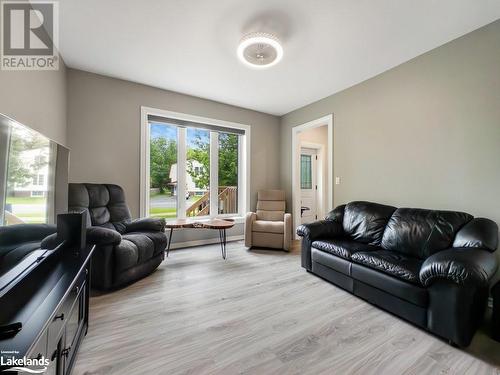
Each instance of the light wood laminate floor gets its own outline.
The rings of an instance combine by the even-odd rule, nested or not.
[[[476,334],[473,344],[465,351],[454,348],[439,339],[307,272],[300,267],[300,253],[296,243],[292,253],[269,251],[247,251],[241,242],[230,242],[228,246],[228,260],[222,261],[218,245],[172,251],[169,257],[154,274],[124,289],[91,298],[90,327],[80,349],[73,374],[125,375],[186,374],[457,374],[500,374],[500,345],[483,333]]]

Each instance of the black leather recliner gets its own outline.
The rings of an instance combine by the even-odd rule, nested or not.
[[[92,260],[92,287],[105,290],[112,289],[131,283],[150,274],[160,265],[164,258],[164,253],[167,243],[167,239],[164,233],[165,225],[164,219],[147,218],[132,220],[129,209],[126,204],[123,190],[120,186],[107,184],[70,183],[69,187],[68,210],[72,212],[79,212],[83,210],[88,212],[87,219],[87,242],[97,244]]]
[[[302,237],[302,267],[366,300],[446,339],[451,343],[464,347],[469,345],[478,326],[481,322],[486,308],[491,280],[497,269],[497,260],[494,254],[498,243],[498,225],[489,219],[477,218],[463,212],[442,211],[406,208],[399,208],[368,202],[352,202],[333,209],[324,220],[299,226],[296,233]]]

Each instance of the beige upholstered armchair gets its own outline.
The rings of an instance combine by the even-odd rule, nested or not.
[[[259,247],[283,249],[289,252],[290,248],[292,235],[292,219],[291,214],[285,212],[285,193],[281,190],[264,190],[258,192],[257,208],[256,213],[252,212],[247,213],[245,223],[245,247],[252,247],[254,246]]]

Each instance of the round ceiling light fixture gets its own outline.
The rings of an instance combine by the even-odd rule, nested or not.
[[[283,58],[283,49],[278,38],[271,34],[258,32],[249,34],[243,37],[237,49],[237,56],[243,63],[250,67],[260,69],[267,68],[275,65]]]

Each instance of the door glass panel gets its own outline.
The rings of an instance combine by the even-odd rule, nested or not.
[[[170,218],[176,218],[177,216],[177,157],[177,127],[175,126],[162,123],[150,123],[150,200],[149,215],[153,217]]]
[[[227,133],[219,133],[219,146],[218,155],[219,159],[218,164],[218,206],[219,214],[233,214],[238,213],[238,168],[239,162],[238,158],[239,152],[239,135]]]
[[[202,216],[206,216],[210,214],[210,131],[197,128],[187,128],[186,151],[186,198],[186,217]]]
[[[300,177],[301,185],[301,189],[312,189],[312,162],[311,155],[307,155],[303,154],[301,156],[301,179]]]

